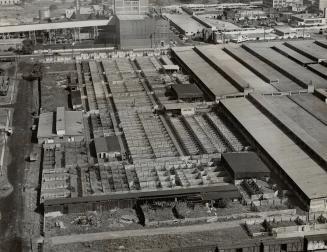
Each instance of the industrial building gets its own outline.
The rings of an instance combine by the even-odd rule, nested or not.
[[[49,112],[40,114],[37,137],[39,143],[69,142],[81,142],[84,138],[84,123],[83,116],[81,111],[65,111],[65,107],[58,107],[56,112]]]
[[[169,22],[160,16],[138,15],[117,15],[115,27],[116,31],[117,43],[119,49],[142,48],[153,48],[162,47],[166,46],[169,42],[170,38]]]
[[[260,201],[271,202],[282,202],[277,191],[290,190],[306,210],[313,212],[326,211],[327,203],[327,174],[324,168],[327,162],[326,140],[327,124],[325,101],[315,94],[327,88],[327,79],[317,72],[325,67],[324,55],[327,51],[323,41],[299,41],[236,45],[204,46],[172,48],[171,56],[157,54],[149,56],[137,55],[126,57],[76,62],[76,75],[69,76],[81,93],[82,112],[68,112],[59,107],[57,113],[77,113],[87,121],[84,131],[88,136],[57,146],[47,140],[52,137],[54,142],[63,135],[68,142],[71,137],[64,126],[65,118],[55,120],[56,129],[50,134],[41,134],[53,121],[53,113],[47,117],[41,113],[39,131],[40,142],[48,142],[44,149],[44,155],[51,157],[51,166],[44,174],[55,171],[57,183],[43,186],[42,199],[46,212],[57,211],[79,212],[83,209],[93,210],[103,207],[129,207],[139,200],[146,201],[156,199],[185,199],[196,198],[204,202],[223,198],[238,199],[243,196],[248,204],[261,204]],[[83,156],[78,166],[62,155],[66,149]],[[90,142],[94,148],[95,166],[88,166],[89,159],[83,150]],[[164,70],[163,65],[177,65],[182,69],[172,74]],[[280,189],[271,186],[271,173],[280,180]],[[65,177],[75,175],[69,181]]]

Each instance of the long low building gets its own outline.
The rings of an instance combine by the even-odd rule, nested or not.
[[[245,98],[235,98],[221,101],[222,106],[228,116],[240,127],[246,136],[258,149],[270,165],[272,169],[276,169],[276,173],[280,175],[281,180],[293,191],[307,208],[311,211],[325,211],[327,207],[327,172],[320,166],[302,149],[292,140],[253,104]]]
[[[214,99],[218,99],[225,96],[237,94],[241,92],[241,90],[239,90],[234,86],[219,73],[194,51],[192,47],[184,47],[182,48],[173,48],[172,50],[173,56],[177,59],[184,69],[192,75],[192,77],[198,81],[202,89]]]
[[[266,62],[276,69],[282,73],[295,81],[300,85],[305,88],[312,83],[316,88],[327,88],[327,80],[326,80],[300,65],[296,64],[295,62],[274,50],[268,47],[264,48],[265,47],[259,48],[254,45],[256,44],[247,44],[243,47],[262,60]]]
[[[288,78],[282,74],[274,68],[266,63],[260,60],[249,52],[244,49],[240,47],[236,48],[229,46],[225,47],[225,51],[229,53],[233,57],[236,59],[261,78],[273,86],[280,91],[286,91],[297,90],[302,89],[298,84],[289,78]]]
[[[256,92],[263,93],[272,93],[277,91],[274,87],[264,81],[232,57],[222,50],[222,47],[216,46],[200,46],[196,47],[196,51],[221,73],[227,79],[240,89],[244,91],[248,89],[252,89]]]
[[[51,30],[66,29],[75,28],[90,27],[101,26],[105,26],[109,24],[110,20],[111,19],[107,19],[103,20],[97,20],[75,21],[65,22],[49,23],[33,24],[29,24],[10,26],[0,26],[0,33],[8,33],[27,32],[32,31]]]

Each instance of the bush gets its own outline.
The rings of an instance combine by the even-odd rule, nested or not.
[[[217,207],[220,208],[226,208],[228,205],[228,201],[225,199],[220,199],[215,203],[217,203]]]

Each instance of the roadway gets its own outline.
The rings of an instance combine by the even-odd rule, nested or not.
[[[31,115],[33,103],[32,88],[32,84],[28,82],[21,80],[18,86],[17,101],[10,107],[14,107],[13,122],[14,133],[9,139],[8,143],[9,153],[6,154],[8,163],[7,170],[8,178],[14,189],[12,193],[7,197],[0,200],[0,210],[2,217],[0,221],[0,251],[8,252],[13,251],[23,251],[22,230],[22,225],[24,209],[22,191],[22,185],[24,181],[25,153],[29,153],[31,149],[31,133],[30,129],[31,125]]]

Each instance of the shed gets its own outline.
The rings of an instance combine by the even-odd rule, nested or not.
[[[98,158],[114,158],[120,155],[121,153],[121,149],[119,141],[118,136],[112,135],[114,136],[99,137],[94,139],[94,143],[96,152]]]
[[[172,91],[177,98],[178,99],[202,99],[203,97],[203,93],[200,89],[196,84],[175,84],[171,86],[172,90]]]
[[[270,176],[270,171],[267,167],[255,152],[232,152],[228,153],[222,153],[222,163],[226,168],[233,178],[235,180],[251,178],[261,178]]]
[[[71,94],[71,103],[74,110],[77,110],[82,108],[82,103],[81,94],[80,90],[72,90],[70,96]]]

